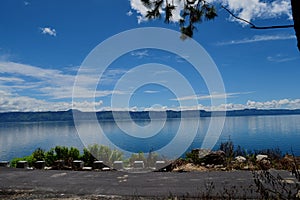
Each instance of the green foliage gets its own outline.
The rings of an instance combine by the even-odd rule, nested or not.
[[[39,148],[35,150],[31,155],[23,157],[24,158],[14,158],[10,163],[12,167],[16,167],[18,161],[27,161],[29,167],[33,167],[35,162],[37,161],[41,161],[45,160],[45,151],[43,149]]]
[[[238,145],[236,149],[235,150],[234,155],[237,156],[241,156],[246,157],[251,154],[253,153],[246,150],[239,145]]]
[[[186,161],[196,164],[201,164],[201,158],[200,160],[198,152],[194,151],[190,151],[192,152],[187,152],[185,158]]]
[[[11,167],[16,167],[18,161],[26,161],[28,162],[28,166],[30,167],[34,166],[33,165],[36,161],[31,154],[30,156],[28,156],[21,158],[16,158],[12,160],[11,161],[10,163]]]
[[[86,148],[84,148],[83,151],[83,156],[82,154],[81,158],[84,162],[86,166],[92,166],[94,161],[96,160],[95,158],[90,151]]]
[[[146,166],[150,167],[155,165],[156,161],[160,160],[159,159],[159,155],[158,154],[151,151],[150,151],[147,157],[147,159]]]
[[[129,163],[132,164],[135,162],[133,161],[144,161],[142,162],[146,163],[146,159],[144,153],[143,152],[139,152],[139,153],[134,154],[133,153],[129,159]]]
[[[56,159],[53,147],[52,149],[51,149],[47,152],[45,154],[45,160],[46,166],[52,166],[54,163]]]
[[[110,147],[102,145],[94,144],[95,145],[91,145],[86,149],[85,147],[84,152],[84,153],[82,157],[83,161],[88,163],[91,165],[95,160],[99,160],[104,162],[105,164],[112,165],[114,161],[118,161],[123,160],[123,154],[122,152],[115,149],[114,150],[110,149]]]
[[[45,160],[45,151],[43,149],[39,148],[38,148],[32,153],[32,157],[37,161],[41,161]]]
[[[72,158],[72,160],[79,160],[80,156],[80,151],[76,148],[72,147],[69,149],[68,156],[70,158]]]
[[[178,22],[180,26],[181,33],[183,34],[182,37],[184,39],[187,37],[192,37],[194,32],[196,23],[200,23],[204,20],[213,20],[217,15],[215,7],[204,0],[181,0],[184,2],[184,6],[180,13],[181,13],[181,18]],[[148,11],[146,16],[149,20],[154,19],[161,18],[161,11],[164,11],[165,15],[164,22],[169,24],[173,16],[173,12],[176,8],[173,1],[163,0],[156,0],[152,1],[148,0],[141,0],[141,1]]]
[[[41,148],[37,148],[30,156],[28,156],[21,158],[16,158],[11,161],[13,167],[15,167],[17,162],[22,160],[27,161],[30,167],[32,167],[36,161],[45,161],[47,167],[48,166],[53,166],[56,160],[64,160],[66,164],[70,164],[73,160],[77,160],[80,159],[80,151],[76,148],[72,147],[69,149],[68,147],[62,146],[55,146],[57,147],[53,148],[46,152],[42,149]]]
[[[69,150],[68,147],[62,146],[56,146],[54,150],[55,150],[56,156],[55,155],[57,161],[58,160],[63,160],[67,161],[69,157],[69,153],[68,155]]]
[[[233,143],[230,139],[226,142],[222,142],[220,145],[220,148],[218,148],[222,151],[224,151],[227,158],[233,158],[234,156],[234,147]]]

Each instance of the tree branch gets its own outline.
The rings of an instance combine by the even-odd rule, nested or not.
[[[237,19],[251,25],[250,29],[251,28],[256,29],[271,29],[286,28],[291,28],[295,26],[293,25],[283,25],[267,26],[257,26],[249,21],[246,20],[237,16],[228,9],[226,7],[222,6],[220,6],[224,9],[232,16]]]

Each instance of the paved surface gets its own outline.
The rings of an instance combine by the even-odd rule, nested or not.
[[[27,198],[19,198],[22,199],[29,199],[35,195],[39,195],[40,199],[48,197],[55,198],[71,196],[77,196],[81,197],[89,195],[100,198],[120,198],[131,197],[154,198],[152,197],[166,198],[172,196],[195,198],[199,198],[207,196],[222,197],[233,196],[236,198],[258,198],[259,194],[257,193],[252,172],[248,171],[238,171],[224,172],[220,171],[206,172],[187,172],[183,173],[167,172],[133,173],[127,173],[114,171],[110,172],[82,171],[66,171],[44,170],[29,170],[9,168],[0,168],[0,199],[15,199],[23,193],[27,193]],[[274,171],[275,174],[280,173],[283,178],[292,184],[295,182],[295,178],[287,171]]]

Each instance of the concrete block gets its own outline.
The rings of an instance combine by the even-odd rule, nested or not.
[[[9,167],[9,161],[0,161],[0,167]]]
[[[166,162],[164,161],[156,161],[155,165],[155,169],[158,170],[163,168],[166,167]]]
[[[138,169],[143,169],[144,167],[144,161],[134,161],[133,166],[133,168]]]
[[[100,169],[100,170],[104,168],[105,167],[107,167],[104,163],[103,161],[94,161],[93,165],[93,169]]]
[[[114,161],[113,166],[114,169],[119,170],[123,170],[124,168],[124,166],[123,161]]]
[[[82,170],[82,169],[84,166],[84,162],[81,160],[74,160],[72,163],[72,169],[75,170]]]
[[[28,162],[26,161],[18,161],[16,167],[17,168],[28,168]]]
[[[64,168],[64,163],[65,165],[64,160],[56,160],[54,164],[54,169],[58,169],[59,170]]]
[[[34,165],[35,168],[38,169],[44,169],[45,167],[45,161],[36,161]]]

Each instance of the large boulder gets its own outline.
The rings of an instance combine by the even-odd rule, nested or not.
[[[226,158],[225,153],[226,152],[218,150],[220,151],[213,151],[208,154],[202,158],[201,159],[202,162],[206,165],[221,165],[225,164]]]
[[[191,153],[196,155],[200,158],[202,158],[211,153],[211,150],[207,149],[203,149],[197,148],[199,149],[193,149],[191,152]]]

